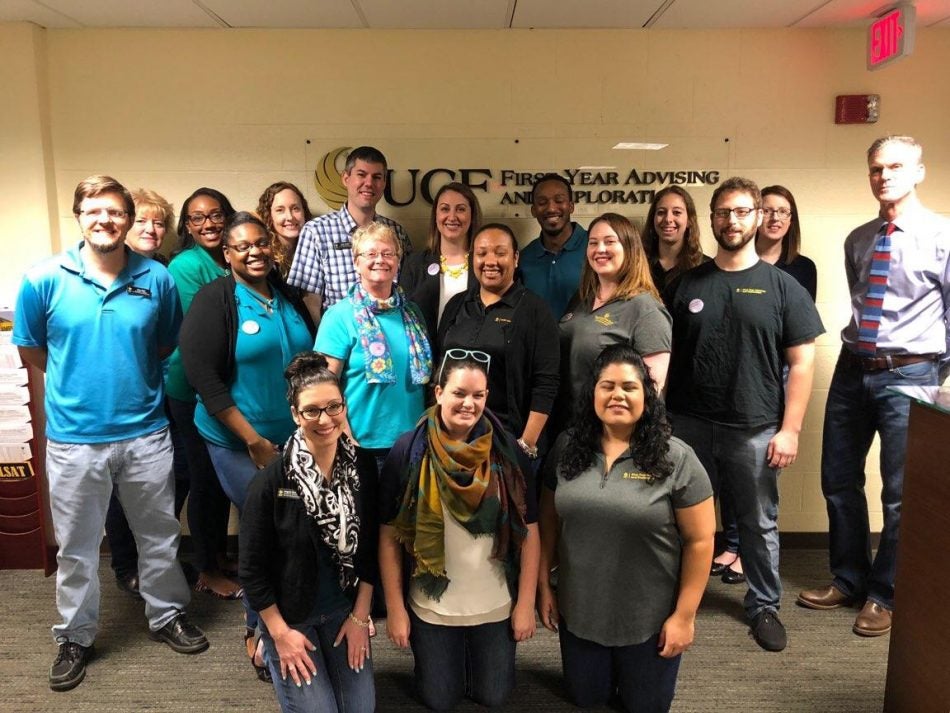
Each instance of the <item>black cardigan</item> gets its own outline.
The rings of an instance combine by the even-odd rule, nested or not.
[[[505,347],[505,381],[507,393],[507,411],[504,415],[511,426],[516,438],[520,437],[531,411],[547,414],[551,414],[558,391],[560,358],[559,331],[549,306],[544,300],[519,282],[515,282],[509,292],[518,302],[514,310],[511,328]],[[441,364],[442,352],[449,332],[460,317],[461,308],[466,301],[480,301],[478,284],[466,292],[454,296],[445,307],[439,327],[434,357],[434,364]],[[479,348],[476,343],[467,348]]]
[[[239,329],[235,296],[235,280],[230,274],[214,280],[201,288],[194,298],[180,329],[179,346],[186,377],[200,397],[209,414],[214,414],[235,405],[230,390],[234,375],[236,343]],[[289,289],[275,270],[268,275],[268,281],[272,289],[289,301],[301,317],[313,337],[316,332],[312,319],[300,298]]]
[[[325,547],[299,498],[285,497],[289,493],[297,494],[293,482],[285,475],[282,457],[274,460],[256,475],[249,488],[241,515],[239,549],[239,576],[252,609],[258,612],[275,603],[289,625],[301,623],[311,614],[318,595],[318,547]],[[355,574],[360,580],[375,586],[378,579],[377,475],[375,458],[363,449],[357,448],[356,452],[360,489],[356,504],[360,522],[359,542],[354,559]],[[344,593],[353,600],[356,594],[355,590]]]
[[[439,319],[438,313],[441,281],[439,272],[432,274],[428,272],[429,265],[439,266],[439,254],[426,250],[424,251],[411,253],[406,259],[399,277],[399,284],[408,298],[419,306],[425,321],[430,344],[435,344]],[[468,288],[478,287],[470,257],[468,275]]]

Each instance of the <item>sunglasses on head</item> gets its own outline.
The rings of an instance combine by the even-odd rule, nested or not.
[[[476,362],[485,364],[485,368],[486,374],[490,368],[491,357],[488,353],[478,350],[470,350],[458,348],[453,348],[445,351],[439,373],[443,371],[447,360],[460,361],[470,359]]]

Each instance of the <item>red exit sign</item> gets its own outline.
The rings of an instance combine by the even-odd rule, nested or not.
[[[915,8],[911,5],[899,5],[888,11],[874,20],[868,30],[867,69],[875,70],[911,53],[913,49],[915,24]]]

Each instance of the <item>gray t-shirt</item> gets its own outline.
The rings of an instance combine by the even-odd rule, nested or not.
[[[669,454],[674,464],[673,474],[663,480],[653,480],[634,463],[628,451],[619,457],[605,476],[603,454],[596,454],[595,463],[572,480],[565,480],[558,462],[568,437],[563,433],[555,446],[545,478],[545,486],[555,491],[555,504],[560,523],[559,544],[558,605],[572,634],[605,646],[638,645],[659,632],[676,605],[679,588],[682,544],[673,509],[691,507],[713,496],[707,474],[691,448],[678,438],[671,437]]]
[[[615,344],[629,344],[643,356],[661,352],[670,352],[672,342],[672,319],[664,306],[646,292],[629,299],[609,302],[595,310],[583,305],[564,315],[559,322],[561,344],[562,388],[570,386],[571,392],[565,395],[573,402],[579,397],[596,359],[605,347]]]

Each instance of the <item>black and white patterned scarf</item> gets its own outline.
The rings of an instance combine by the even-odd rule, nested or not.
[[[358,583],[354,565],[354,558],[359,542],[360,520],[356,505],[360,485],[356,465],[356,453],[354,443],[344,434],[340,435],[330,480],[325,479],[307,445],[299,428],[286,443],[283,456],[285,476],[292,482],[303,503],[305,511],[316,527],[320,540],[328,546],[337,569],[340,586],[345,592]]]

